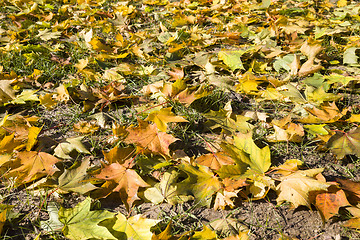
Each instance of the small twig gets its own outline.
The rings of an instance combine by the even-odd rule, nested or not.
[[[167,101],[163,103],[161,103],[156,105],[141,111],[136,114],[139,115],[139,114],[149,110],[157,107],[160,106],[164,105],[170,102],[171,101]]]
[[[42,202],[39,208],[38,214],[37,215],[37,219],[39,217],[41,210],[44,204],[48,197],[52,195],[54,192],[58,190],[58,188],[56,188],[56,189],[49,193]]]

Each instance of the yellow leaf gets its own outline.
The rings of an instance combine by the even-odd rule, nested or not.
[[[309,197],[309,192],[312,191],[322,190],[326,191],[331,184],[320,181],[314,178],[315,176],[323,171],[323,168],[319,168],[317,169],[313,169],[301,171],[296,172],[281,178],[281,183],[275,188],[278,193],[277,203],[279,204],[285,201],[291,202],[294,208],[296,208],[301,205],[304,205],[311,208],[311,201]]]
[[[50,110],[54,108],[54,107],[57,103],[57,102],[54,98],[53,100],[53,95],[52,93],[48,93],[48,94],[43,95],[39,97],[40,103],[42,105],[48,110]]]
[[[348,5],[347,0],[338,0],[337,2],[337,6],[340,7],[344,7]]]
[[[171,111],[171,107],[167,108],[164,108],[158,111],[155,111],[151,112],[145,120],[148,121],[153,121],[157,126],[160,131],[165,132],[166,132],[168,122],[188,122],[187,120],[182,117],[178,116],[177,116],[172,112]]]
[[[352,122],[360,122],[360,114],[352,114],[350,118],[345,121]]]
[[[56,88],[57,92],[57,94],[58,94],[56,99],[59,101],[66,102],[70,99],[70,96],[65,86],[66,85],[60,85],[60,86]]]
[[[82,70],[87,66],[89,61],[87,57],[86,59],[80,59],[77,64],[76,64],[73,66],[79,69],[77,70]]]
[[[26,144],[26,151],[30,151],[34,145],[35,145],[37,141],[37,137],[41,131],[42,128],[34,127],[33,126],[28,129],[29,133],[28,136],[28,140]]]

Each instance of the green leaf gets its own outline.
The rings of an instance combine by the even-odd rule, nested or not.
[[[68,209],[60,208],[59,213],[59,221],[65,225],[62,230],[66,238],[77,240],[82,239],[96,238],[101,239],[116,239],[109,231],[106,227],[100,226],[99,227],[98,223],[106,219],[113,218],[115,214],[107,211],[103,210],[90,211],[91,199],[89,196],[84,201],[80,203],[73,208]]]
[[[67,193],[70,192],[76,192],[82,194],[92,190],[97,189],[97,187],[88,182],[83,181],[88,178],[86,171],[86,170],[89,164],[90,158],[86,158],[86,159],[82,161],[80,166],[76,168],[72,167],[69,169],[65,169],[62,175],[58,178],[59,184],[58,188],[63,191]]]
[[[348,132],[343,132],[337,131],[329,140],[326,145],[326,147],[330,148],[333,153],[337,156],[337,158],[341,159],[345,157],[345,155],[352,154],[356,155],[356,156],[360,157],[360,128],[356,128]]]
[[[153,203],[156,204],[163,203],[161,202],[165,201],[173,205],[180,203],[183,203],[193,199],[193,197],[192,196],[184,195],[187,193],[178,191],[178,187],[176,185],[177,179],[179,174],[177,171],[173,170],[170,172],[166,172],[162,175],[160,183],[155,184],[155,186],[151,188],[146,189],[144,193],[145,198],[146,198]]]
[[[184,162],[178,165],[178,169],[184,171],[189,177],[183,181],[178,185],[180,191],[182,192],[187,191],[194,195],[196,202],[201,206],[205,206],[210,207],[212,196],[215,192],[219,190],[222,186],[219,180],[209,168],[205,166],[201,165],[196,165],[194,166]]]
[[[223,50],[218,53],[218,58],[224,62],[232,71],[235,71],[237,69],[241,69],[245,70],[245,68],[243,66],[241,59],[241,57],[246,51],[241,50],[233,51],[229,51]]]
[[[250,132],[246,134],[238,133],[234,138],[234,146],[248,154],[249,154],[250,158],[250,161],[245,163],[249,164],[249,165],[251,169],[260,173],[264,173],[268,170],[271,165],[270,148],[267,146],[261,149],[256,145],[252,139],[252,133]]]

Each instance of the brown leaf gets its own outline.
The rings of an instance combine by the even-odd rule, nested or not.
[[[350,180],[346,179],[342,179],[336,178],[336,181],[341,184],[341,188],[347,193],[349,197],[349,201],[353,201],[356,202],[360,200],[360,182],[354,182]]]

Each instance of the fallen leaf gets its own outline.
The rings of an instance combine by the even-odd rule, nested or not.
[[[43,152],[29,151],[31,152],[20,152],[16,155],[19,160],[20,158],[21,166],[15,169],[13,169],[8,173],[12,174],[10,175],[15,174],[20,177],[23,182],[28,182],[40,177],[48,175],[52,175],[58,170],[55,164],[61,160],[47,153]]]
[[[205,206],[210,207],[212,199],[212,195],[220,189],[222,185],[218,178],[214,174],[208,167],[200,165],[193,166],[184,162],[177,166],[177,167],[188,175],[188,177],[178,185],[178,189],[183,192],[188,192],[194,196],[197,203],[201,206]]]
[[[179,191],[177,185],[177,181],[179,174],[177,171],[173,170],[170,172],[165,172],[161,177],[160,182],[155,184],[155,186],[151,188],[147,188],[144,192],[144,197],[156,205],[165,201],[173,205],[186,202],[193,199],[193,197],[185,193],[188,191],[182,191],[184,192]]]
[[[120,196],[124,203],[131,207],[134,201],[139,199],[137,194],[139,187],[149,187],[149,185],[137,174],[135,170],[128,169],[116,162],[106,166],[105,168],[101,169],[101,172],[94,177],[106,181],[102,187],[106,187],[110,186],[110,187],[114,186],[110,183],[115,183],[115,187],[109,191],[119,192]]]
[[[64,170],[63,174],[60,175],[58,179],[58,187],[60,191],[65,193],[72,192],[76,192],[81,194],[85,194],[85,193],[95,189],[97,189],[97,187],[90,183],[85,181],[85,180],[89,178],[89,176],[86,172],[87,169],[89,165],[90,159],[91,158],[87,158],[81,162],[80,166],[76,167],[72,166],[71,168],[67,169]]]
[[[161,132],[166,132],[168,122],[188,122],[187,120],[182,117],[178,116],[177,116],[172,112],[171,111],[172,107],[168,107],[170,108],[163,108],[160,110],[156,110],[150,113],[146,119],[144,120],[147,121],[153,121]]]
[[[324,223],[334,216],[338,213],[340,207],[344,207],[350,205],[343,190],[339,190],[335,192],[330,192],[320,193],[316,195],[316,198],[315,205],[320,212]]]
[[[78,153],[90,154],[90,153],[82,143],[81,140],[84,138],[82,137],[71,137],[73,138],[68,138],[57,145],[57,146],[54,150],[54,155],[60,158],[65,159],[71,159],[73,158],[69,155],[74,151],[76,151]]]
[[[58,213],[59,215],[59,221],[64,224],[62,231],[66,237],[73,240],[94,238],[107,239],[116,239],[109,231],[106,227],[101,226],[97,225],[103,220],[113,218],[115,214],[107,211],[103,210],[90,211],[91,199],[89,196],[84,201],[78,204],[73,208],[66,209],[61,207]]]
[[[322,182],[315,179],[314,176],[323,171],[323,168],[314,169],[299,171],[280,178],[281,183],[276,186],[277,194],[278,192],[277,203],[279,204],[285,201],[291,202],[293,207],[296,208],[301,205],[307,206],[307,207],[311,208],[311,202],[309,198],[309,193],[312,191],[317,191],[322,190],[326,191],[331,184]]]
[[[195,159],[195,162],[198,164],[206,166],[213,170],[218,170],[220,169],[222,165],[232,165],[234,164],[234,160],[224,152],[218,152],[216,153],[212,153],[204,154]]]
[[[125,234],[126,235],[121,238],[117,238],[123,240],[129,239],[138,240],[151,240],[153,234],[151,233],[150,228],[159,222],[161,221],[159,220],[147,219],[140,216],[142,215],[136,215],[131,217],[127,219],[126,218],[123,214],[117,212],[115,224],[112,227],[114,231],[120,232]]]
[[[159,132],[156,124],[151,125],[144,121],[138,119],[139,125],[138,127],[131,127],[126,130],[130,133],[125,140],[126,143],[131,144],[135,144],[144,149],[147,149],[155,153],[164,155],[169,157],[169,145],[177,140],[171,135],[163,132]]]
[[[356,128],[356,129],[351,130],[348,132],[343,132],[337,131],[329,140],[326,145],[326,147],[331,149],[331,150],[337,157],[337,158],[341,159],[345,157],[345,155],[352,154],[356,155],[360,158],[360,128]]]

